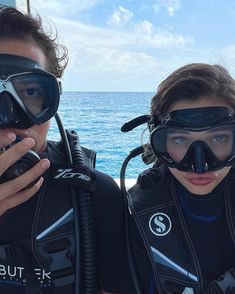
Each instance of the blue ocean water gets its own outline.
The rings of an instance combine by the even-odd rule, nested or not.
[[[126,122],[140,115],[149,113],[150,105],[150,100],[154,93],[126,92],[65,92],[62,96],[58,112],[65,128],[69,129],[73,129],[77,131],[79,135],[81,145],[94,150],[97,152],[97,169],[106,173],[115,178],[119,178],[121,166],[125,158],[131,150],[141,144],[141,133],[146,129],[146,125],[140,126],[131,132],[123,133],[120,130],[121,126]],[[126,178],[136,178],[139,172],[147,167],[142,161],[139,156],[131,161],[127,169]],[[50,139],[60,139],[58,128],[53,120],[49,134]]]

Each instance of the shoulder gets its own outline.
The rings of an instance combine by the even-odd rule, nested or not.
[[[136,185],[131,188],[128,192],[128,198],[129,206],[132,211],[139,212],[161,204],[166,202],[171,194],[172,188],[171,181],[172,177],[168,169],[164,167],[160,168],[153,168],[155,167],[149,169],[142,172],[138,177]]]
[[[120,188],[112,177],[97,170],[92,171],[94,172],[96,177],[95,184],[95,191],[93,195],[93,201],[96,211],[96,215],[103,214],[102,218],[105,216],[110,217],[111,220],[115,217],[116,217],[120,218],[120,214],[124,213],[123,212],[123,200]]]
[[[169,175],[169,171],[165,166],[162,166],[158,167],[152,167],[148,169],[147,169],[140,173],[137,179],[136,185],[132,188],[130,189],[138,189],[143,190],[151,188],[156,185],[162,184],[168,177]]]
[[[120,193],[120,188],[112,177],[102,172],[97,170],[93,170],[94,173],[96,178],[96,183],[95,185],[97,194],[98,193],[102,193],[111,195],[115,194],[119,195]]]

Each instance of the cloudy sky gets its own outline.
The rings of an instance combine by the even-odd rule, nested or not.
[[[31,8],[33,13],[39,12],[45,19],[49,20],[57,26],[60,41],[68,47],[70,59],[69,64],[63,79],[64,90],[89,91],[155,91],[159,82],[175,69],[187,63],[196,62],[218,63],[224,65],[235,77],[235,1],[229,0],[106,0],[31,0]]]

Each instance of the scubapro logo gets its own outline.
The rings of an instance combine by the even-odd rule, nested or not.
[[[153,215],[151,217],[149,221],[149,227],[152,233],[158,236],[163,236],[167,235],[170,231],[172,226],[171,221],[168,215],[165,214],[160,212]]]

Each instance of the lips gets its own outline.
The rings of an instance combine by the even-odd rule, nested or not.
[[[207,185],[213,182],[216,178],[216,176],[212,173],[208,173],[210,172],[202,174],[198,174],[190,173],[186,174],[186,178],[190,183],[194,185],[201,186]]]

